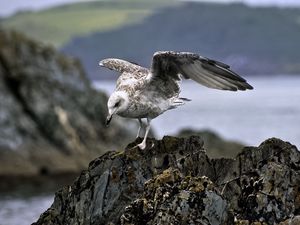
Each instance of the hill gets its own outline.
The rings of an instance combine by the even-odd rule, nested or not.
[[[259,74],[295,74],[300,73],[299,53],[300,27],[300,9],[268,7],[255,8],[246,6],[242,4],[221,4],[195,3],[180,4],[176,7],[165,8],[146,18],[142,23],[125,26],[111,31],[99,32],[89,35],[75,38],[61,49],[65,52],[76,56],[81,59],[90,76],[95,79],[108,78],[106,72],[100,72],[97,61],[102,58],[111,57],[119,57],[148,66],[154,51],[159,50],[173,50],[197,52],[202,55],[220,60],[231,65],[234,70],[244,75]]]
[[[69,4],[48,9],[36,12],[21,12],[0,22],[3,27],[20,31],[32,38],[39,40],[43,40],[43,42],[52,44],[58,47],[61,46],[67,42],[74,36],[88,34],[92,32],[110,30],[130,24],[134,23],[151,14],[153,10],[170,4],[174,0],[165,0],[161,1],[157,0],[151,1],[122,0],[122,1],[115,0],[113,1],[106,1],[82,2],[73,4]]]

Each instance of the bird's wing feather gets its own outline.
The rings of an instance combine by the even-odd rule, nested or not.
[[[113,58],[107,58],[107,59],[100,60],[99,65],[118,72],[121,74],[118,79],[117,81],[116,88],[119,89],[131,87],[131,88],[135,87],[139,87],[142,88],[142,87],[145,82],[144,83],[144,78],[149,74],[149,70],[134,63],[119,59]]]
[[[253,87],[246,82],[246,80],[231,70],[229,66],[221,62],[216,61],[193,53],[185,52],[159,51],[161,52],[156,52],[153,56],[152,65],[151,67],[152,79],[159,79],[163,80],[170,79],[170,75],[175,80],[180,80],[179,74],[181,74],[184,78],[193,80],[207,87],[217,89],[235,91],[240,90],[253,89]]]
[[[100,66],[108,68],[108,69],[116,71],[120,73],[134,73],[139,71],[142,72],[146,72],[147,69],[135,63],[129,62],[125,60],[114,58],[108,58],[100,61],[99,64]]]

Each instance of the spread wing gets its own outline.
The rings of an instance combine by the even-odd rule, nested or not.
[[[105,67],[111,70],[117,71],[121,74],[118,79],[117,81],[116,88],[120,88],[123,86],[134,85],[138,84],[141,86],[144,82],[144,78],[149,74],[149,70],[137,64],[120,59],[114,58],[108,58],[100,61],[99,64],[100,66]]]
[[[152,79],[159,79],[163,80],[170,79],[170,75],[175,81],[180,79],[179,75],[181,74],[184,78],[193,80],[207,87],[216,89],[225,90],[235,91],[240,90],[253,89],[253,87],[246,82],[246,80],[231,70],[229,66],[221,62],[209,59],[193,53],[185,52],[159,51],[161,52],[156,52],[153,56],[151,69],[152,75]]]
[[[146,69],[148,71],[147,69],[135,63],[129,62],[125,60],[114,58],[108,58],[101,60],[99,63],[100,66],[108,68],[108,69],[116,71],[120,73],[133,73],[137,71],[143,71],[143,73]]]

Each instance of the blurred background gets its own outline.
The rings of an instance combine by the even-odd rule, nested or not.
[[[231,157],[237,154],[244,145],[258,145],[268,137],[278,137],[300,147],[300,2],[296,0],[221,0],[217,1],[141,0],[97,0],[91,1],[61,0],[29,1],[12,0],[0,2],[0,15],[0,225],[13,225],[32,224],[53,202],[54,192],[64,185],[71,184],[80,171],[86,168],[91,160],[109,150],[121,150],[136,137],[137,122],[119,118],[115,119],[110,129],[104,127],[107,96],[114,90],[115,82],[118,77],[116,73],[98,67],[98,61],[104,58],[113,57],[122,58],[147,67],[151,65],[152,56],[155,51],[162,50],[189,51],[224,62],[246,79],[253,86],[255,90],[235,93],[208,89],[189,81],[184,81],[182,85],[182,96],[193,100],[184,106],[172,111],[167,112],[153,121],[152,134],[158,138],[167,135],[180,135],[199,134],[204,138],[210,157]]]

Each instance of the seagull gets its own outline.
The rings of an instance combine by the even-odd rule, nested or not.
[[[182,78],[187,79],[191,79],[204,86],[215,89],[232,91],[252,89],[254,88],[248,84],[246,80],[230,69],[230,66],[218,61],[207,58],[194,53],[188,52],[160,51],[154,53],[152,60],[152,64],[150,69],[145,68],[137,64],[120,59],[114,58],[107,58],[100,61],[99,65],[118,72],[121,74],[117,81],[116,88],[107,101],[108,113],[106,123],[107,127],[112,118],[115,114],[127,118],[133,118],[138,120],[139,126],[137,137],[139,137],[143,124],[142,119],[146,118],[146,125],[145,134],[142,142],[137,145],[142,150],[146,148],[146,141],[150,128],[151,120],[157,117],[168,110],[174,109],[191,100],[179,97],[180,91],[180,82]]]

